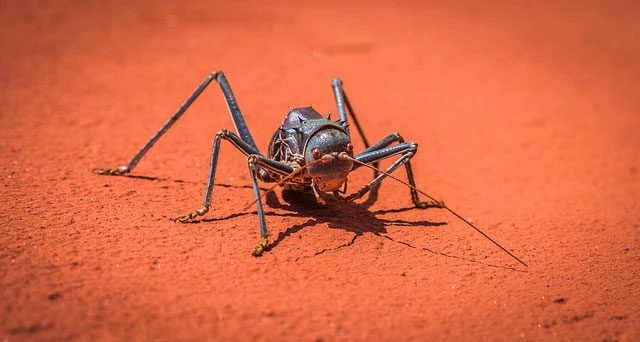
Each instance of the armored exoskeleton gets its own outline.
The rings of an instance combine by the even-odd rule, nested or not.
[[[434,206],[442,207],[443,203],[431,199],[426,202],[420,201],[413,177],[410,161],[417,151],[417,144],[405,141],[398,133],[392,133],[370,146],[357,120],[340,80],[334,79],[332,84],[338,111],[338,118],[335,122],[328,116],[324,117],[313,108],[307,107],[291,109],[273,135],[269,144],[267,156],[261,153],[252,137],[229,84],[222,71],[208,74],[205,79],[161,128],[126,165],[111,169],[100,169],[97,173],[105,175],[122,175],[130,172],[153,145],[183,114],[213,80],[217,81],[223,93],[236,129],[236,133],[223,129],[214,136],[207,186],[204,192],[203,207],[175,219],[179,223],[193,220],[209,211],[221,140],[227,140],[246,155],[255,196],[261,238],[252,255],[260,256],[268,245],[268,232],[265,220],[258,181],[275,182],[288,189],[299,191],[312,191],[320,203],[332,198],[342,202],[349,202],[359,199],[400,166],[405,166],[412,202],[419,208]],[[394,156],[398,157],[389,167],[376,173],[373,180],[351,195],[344,196],[348,174],[362,165],[375,165],[379,161]],[[354,155],[350,134],[347,112],[353,121],[366,147],[364,151]]]

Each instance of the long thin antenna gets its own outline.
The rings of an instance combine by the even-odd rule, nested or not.
[[[528,267],[528,265],[520,259],[506,249],[497,242],[482,231],[473,224],[454,211],[448,207],[443,203],[442,208],[445,209],[462,221],[474,229],[483,236],[505,252],[510,256],[526,267]],[[357,163],[379,172],[413,189],[422,194],[431,200],[436,202],[440,202],[427,193],[404,181],[386,172],[366,163],[357,160],[357,159],[347,156],[351,160]]]

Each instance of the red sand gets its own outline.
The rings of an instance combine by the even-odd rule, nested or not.
[[[639,6],[577,3],[503,2],[487,7],[476,2],[454,5],[404,3],[396,7],[364,3],[281,3],[243,2],[230,5],[207,2],[180,5],[161,2],[41,2],[4,0],[0,6],[0,116],[2,196],[0,247],[0,338],[7,341],[29,339],[180,339],[315,340],[464,339],[495,340],[639,340],[640,193]],[[267,210],[274,248],[259,259],[249,256],[258,238],[256,212],[241,209],[252,201],[244,158],[227,144],[223,147],[214,204],[204,223],[181,225],[168,220],[200,206],[212,137],[220,128],[232,126],[219,90],[213,86],[140,164],[134,174],[158,179],[95,176],[90,169],[123,164],[160,126],[209,71],[224,69],[261,149],[290,107],[312,104],[323,113],[335,110],[330,85],[331,77],[340,76],[371,141],[395,130],[421,145],[414,162],[418,184],[470,218],[531,266],[525,269],[443,210],[411,210],[407,189],[387,180],[374,206],[287,206],[279,193]],[[352,177],[352,188],[370,178],[370,172],[360,171]]]

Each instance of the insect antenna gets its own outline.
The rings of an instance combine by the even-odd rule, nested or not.
[[[442,204],[442,208],[448,211],[452,214],[475,230],[498,247],[520,263],[526,267],[528,267],[528,265],[520,259],[510,252],[489,236],[473,224],[456,212],[447,206],[443,202]],[[405,185],[410,188],[415,190],[428,198],[433,201],[441,203],[440,201],[438,201],[430,195],[414,186],[394,176],[389,173],[384,171],[369,164],[360,161],[345,154],[343,154],[342,157],[350,160],[356,163],[381,173]]]

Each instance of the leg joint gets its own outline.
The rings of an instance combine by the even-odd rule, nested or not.
[[[229,131],[226,129],[224,128],[222,129],[218,132],[216,133],[216,137],[226,137],[228,135]]]
[[[247,162],[248,160],[249,165],[254,166],[258,161],[259,160],[258,155],[252,154],[247,157]]]
[[[218,77],[219,75],[223,75],[223,72],[219,70],[217,71],[216,71],[209,73],[209,76],[210,78],[215,80],[218,81]]]
[[[404,143],[404,138],[397,132],[393,132],[392,135],[399,143]]]

